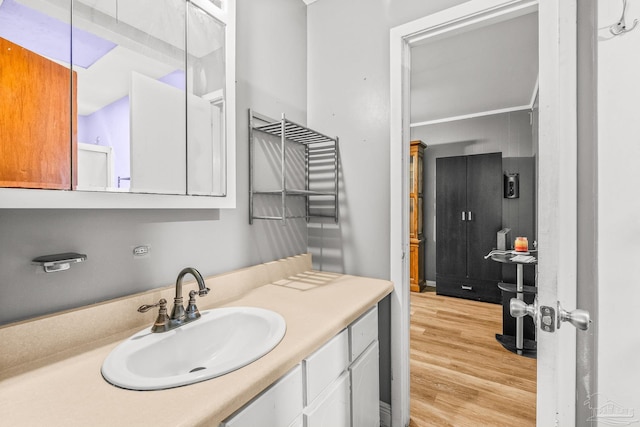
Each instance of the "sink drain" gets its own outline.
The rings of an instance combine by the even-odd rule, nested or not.
[[[189,373],[191,373],[206,369],[206,367],[196,367],[189,371]]]

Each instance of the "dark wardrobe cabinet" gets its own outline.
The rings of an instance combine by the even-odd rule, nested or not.
[[[496,247],[496,233],[502,228],[502,153],[486,154],[440,158],[436,160],[436,294],[459,297],[495,303],[501,303],[501,295],[497,285],[501,278],[501,265],[483,257]]]

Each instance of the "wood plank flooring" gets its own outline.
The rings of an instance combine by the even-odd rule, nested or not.
[[[460,427],[475,426],[535,426],[536,402],[536,360],[516,355],[504,349],[495,339],[495,333],[502,333],[502,307],[498,305],[436,295],[435,292],[415,293],[411,292],[410,360],[411,378],[411,418],[410,427],[453,426]]]

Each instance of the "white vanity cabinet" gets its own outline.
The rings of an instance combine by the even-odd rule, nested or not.
[[[273,427],[379,427],[379,372],[378,319],[377,306],[375,306],[327,342],[319,349],[305,359],[291,371],[220,425],[222,427],[268,426]]]

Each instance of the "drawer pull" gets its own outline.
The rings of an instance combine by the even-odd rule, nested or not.
[[[461,285],[461,289],[467,291],[472,291],[473,289],[473,287],[468,285]]]

